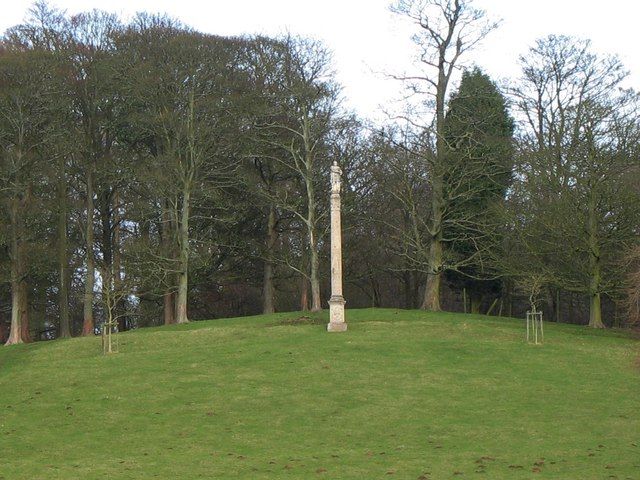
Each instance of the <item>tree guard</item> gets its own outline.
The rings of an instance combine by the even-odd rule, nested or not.
[[[542,344],[544,338],[543,325],[543,316],[542,311],[537,311],[535,307],[530,311],[526,311],[526,339],[527,343]]]

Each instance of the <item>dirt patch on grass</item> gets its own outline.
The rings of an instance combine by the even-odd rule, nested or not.
[[[326,324],[326,320],[322,318],[313,317],[307,316],[301,316],[294,318],[286,318],[274,323],[267,324],[267,326],[287,326],[310,325],[322,325]]]

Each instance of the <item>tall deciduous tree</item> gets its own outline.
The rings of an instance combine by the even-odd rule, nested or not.
[[[41,175],[44,146],[51,133],[50,117],[51,83],[47,81],[47,70],[51,64],[45,52],[31,49],[20,43],[5,42],[0,47],[0,122],[1,190],[10,221],[11,299],[11,328],[7,344],[15,344],[30,340],[29,321],[28,279],[29,271],[28,251],[32,236],[27,224],[27,217],[37,183],[37,177]]]
[[[529,241],[547,278],[563,289],[587,294],[589,301],[589,326],[603,328],[602,296],[612,294],[621,287],[620,259],[627,246],[637,238],[638,214],[638,198],[630,179],[637,178],[638,126],[638,94],[620,87],[627,74],[617,57],[598,55],[592,52],[589,42],[565,37],[550,36],[539,41],[522,60],[523,80],[513,93],[526,126],[518,170],[520,202],[528,206],[527,236],[536,238]]]
[[[497,25],[486,20],[484,11],[474,8],[471,0],[401,0],[393,5],[392,10],[413,22],[417,28],[413,39],[419,50],[418,58],[422,73],[416,75],[397,77],[407,82],[411,93],[427,93],[435,105],[432,135],[435,145],[435,155],[428,157],[431,194],[431,210],[428,229],[429,235],[428,273],[427,282],[422,303],[422,309],[440,311],[440,294],[442,273],[446,270],[444,247],[446,236],[445,213],[448,208],[444,182],[445,176],[450,169],[446,153],[445,126],[446,100],[454,71],[463,55],[481,41]]]
[[[175,272],[175,284],[166,285],[170,292],[175,292],[175,322],[180,323],[188,322],[187,312],[190,262],[193,250],[191,221],[197,207],[202,212],[222,208],[223,190],[237,183],[238,158],[235,152],[237,138],[230,132],[238,132],[243,119],[236,100],[245,83],[238,60],[238,41],[196,33],[159,19],[139,17],[133,28],[118,40],[118,44],[129,51],[121,73],[125,80],[127,94],[133,103],[128,109],[130,126],[135,132],[134,141],[145,145],[149,153],[146,164],[142,166],[140,180],[153,203],[160,205],[163,241],[163,269]]]
[[[48,72],[45,89],[52,91],[48,105],[48,115],[53,127],[50,135],[43,139],[46,143],[46,149],[51,163],[55,164],[56,169],[50,167],[48,171],[54,179],[56,194],[55,208],[57,217],[58,307],[59,313],[58,336],[71,337],[71,324],[69,308],[69,285],[70,281],[68,227],[69,207],[69,166],[73,150],[70,132],[74,129],[71,113],[71,97],[69,93],[70,86],[68,82],[69,66],[66,47],[69,43],[69,22],[63,12],[51,7],[44,1],[37,1],[30,10],[27,21],[8,30],[5,35],[8,40],[15,44],[21,44],[23,48],[40,52],[48,60]]]
[[[272,138],[274,142],[285,154],[277,160],[297,177],[302,189],[303,200],[298,206],[288,203],[288,207],[304,226],[307,238],[308,269],[298,269],[309,280],[311,287],[311,311],[321,310],[319,248],[321,231],[319,227],[319,213],[323,207],[318,198],[320,183],[330,164],[327,152],[327,140],[338,109],[338,89],[332,78],[330,54],[320,43],[290,36],[284,39],[283,71],[282,75],[284,95],[283,100],[278,105],[278,113],[269,123],[261,126],[278,133]]]
[[[73,113],[76,120],[76,131],[79,147],[79,166],[84,178],[85,187],[85,273],[84,278],[85,282],[82,335],[93,335],[95,323],[94,318],[94,310],[96,263],[95,221],[96,199],[102,192],[96,192],[96,174],[111,157],[114,146],[114,115],[115,95],[111,62],[114,52],[113,36],[121,26],[119,20],[115,15],[100,11],[77,14],[70,19],[71,38],[68,49],[72,72],[70,78],[74,103]]]

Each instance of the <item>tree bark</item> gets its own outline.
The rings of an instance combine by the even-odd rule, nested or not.
[[[25,276],[26,274],[24,266],[24,254],[22,254],[22,264],[23,278],[19,285],[20,293],[20,304],[19,313],[21,318],[20,323],[22,340],[26,343],[32,341],[30,330],[30,325],[28,293],[28,285]]]
[[[309,283],[307,278],[304,276],[302,276],[301,283],[301,292],[300,305],[301,311],[305,312],[309,310],[309,302],[308,293],[309,289],[308,287]]]
[[[112,244],[113,256],[113,264],[114,286],[115,291],[118,292],[119,299],[115,307],[115,311],[117,316],[118,327],[118,331],[126,331],[129,327],[128,319],[125,315],[127,298],[122,292],[123,286],[121,244],[121,224],[120,209],[119,205],[120,201],[120,196],[117,189],[113,196],[113,213],[112,217],[113,223],[113,240]]]
[[[310,260],[310,270],[311,298],[311,312],[317,312],[321,310],[319,271],[319,261],[315,220],[315,191],[311,175],[311,166],[308,160],[307,165],[306,187],[308,208],[307,213],[307,223]]]
[[[311,273],[310,277],[311,289],[311,312],[317,312],[321,310],[319,273],[319,259],[315,236],[315,231],[311,230],[310,233],[310,244],[315,246],[311,249],[310,256]]]
[[[163,317],[164,325],[168,325],[176,323],[175,313],[176,311],[175,292],[169,290],[163,294]]]
[[[276,214],[275,207],[271,204],[269,212],[267,225],[266,248],[266,259],[264,264],[263,285],[263,314],[275,313],[274,264],[274,251],[277,240],[276,221]]]
[[[8,330],[5,324],[4,319],[0,319],[0,342],[6,342],[8,335],[7,336]]]
[[[188,277],[189,255],[189,226],[190,204],[190,187],[186,186],[183,192],[181,214],[181,218],[179,226],[179,260],[180,270],[178,276],[178,289],[176,311],[176,323],[188,323],[187,309],[188,295]]]
[[[94,331],[93,303],[94,299],[95,270],[94,245],[94,210],[93,169],[93,165],[88,167],[86,179],[87,184],[86,213],[86,265],[85,286],[83,312],[83,323],[82,336],[92,335]]]
[[[381,294],[379,286],[373,274],[370,274],[369,278],[372,291],[372,308],[380,308],[381,304]]]
[[[59,161],[58,196],[58,251],[59,295],[59,311],[60,315],[59,324],[59,338],[67,338],[71,337],[69,306],[69,289],[68,276],[69,278],[67,227],[67,195],[66,172],[66,161],[63,155],[60,155]]]
[[[440,311],[441,274],[443,269],[443,221],[445,200],[444,195],[444,177],[446,157],[445,153],[446,143],[444,137],[445,103],[449,77],[445,72],[445,65],[446,43],[440,50],[440,59],[438,69],[438,77],[436,89],[436,155],[435,164],[431,170],[431,182],[432,192],[431,205],[432,221],[430,230],[431,240],[428,256],[429,270],[422,309],[433,311]]]
[[[402,274],[402,279],[404,302],[404,308],[409,309],[413,309],[413,291],[411,281],[411,273],[405,269]]]
[[[161,238],[161,242],[163,246],[163,254],[172,261],[175,257],[175,244],[173,241],[173,235],[174,231],[173,227],[172,216],[169,210],[169,202],[165,199],[162,214],[162,219],[160,231]],[[168,325],[176,323],[176,305],[175,276],[170,272],[167,276],[167,283],[165,292],[163,295],[163,324]]]
[[[19,344],[28,340],[28,324],[27,301],[26,297],[27,293],[25,273],[24,244],[24,240],[23,221],[21,211],[21,201],[18,195],[14,195],[10,202],[11,236],[11,293],[12,301],[10,330],[8,339],[5,345]]]
[[[598,240],[598,229],[595,193],[592,188],[589,198],[587,226],[589,238],[589,259],[590,281],[589,285],[590,305],[589,326],[593,328],[605,328],[603,321],[602,323],[601,306],[601,275],[600,252],[600,246]]]
[[[442,243],[434,238],[429,249],[429,268],[430,272],[427,278],[424,297],[421,307],[422,309],[432,311],[441,311],[440,302],[441,274],[442,254]]]

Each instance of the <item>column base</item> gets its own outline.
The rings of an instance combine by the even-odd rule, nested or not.
[[[347,325],[345,321],[344,306],[346,302],[342,296],[332,296],[329,301],[330,321],[327,327],[327,332],[343,332],[347,330]]]
[[[347,326],[346,322],[337,323],[331,322],[327,324],[327,331],[330,332],[342,332],[347,331]]]

